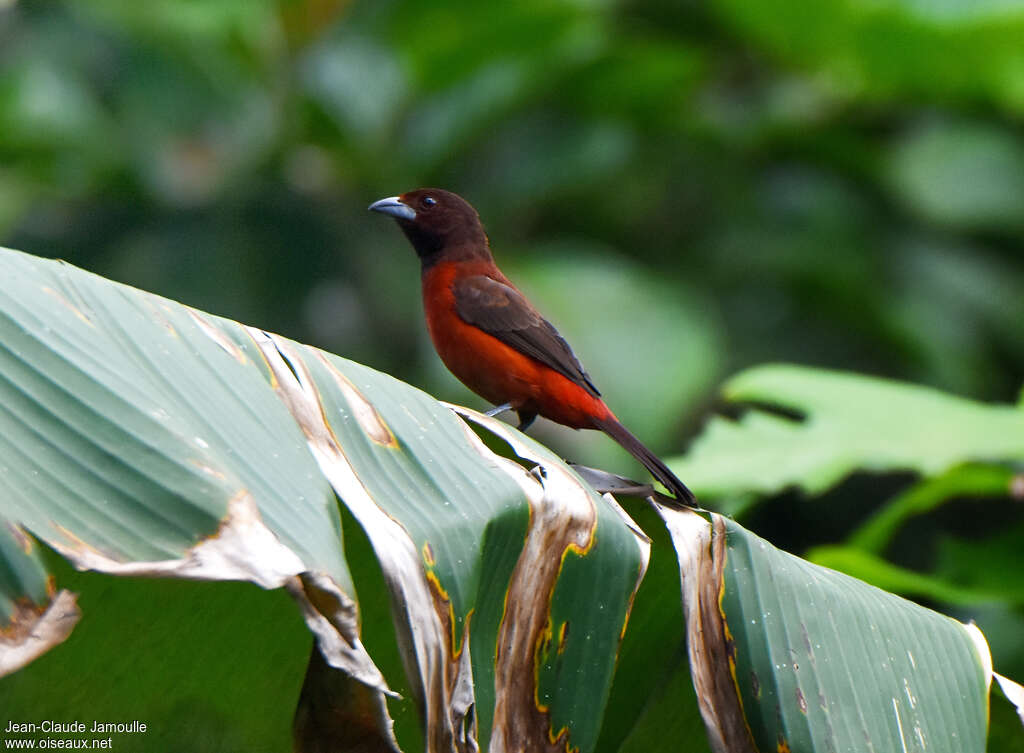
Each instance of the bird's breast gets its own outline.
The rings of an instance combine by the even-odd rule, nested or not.
[[[422,289],[427,328],[434,346],[445,365],[460,381],[492,403],[499,404],[510,400],[510,393],[517,391],[507,368],[510,355],[501,351],[506,346],[495,338],[463,320],[457,312],[453,284],[457,278],[481,273],[457,263],[442,263],[434,265],[423,272]]]

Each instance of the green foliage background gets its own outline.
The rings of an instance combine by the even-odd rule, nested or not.
[[[444,398],[482,408],[437,362],[422,326],[416,261],[393,225],[364,211],[370,201],[423,185],[442,185],[470,198],[484,218],[499,260],[563,330],[624,422],[666,455],[681,451],[706,420],[723,378],[754,363],[786,361],[906,379],[980,400],[1016,403],[1024,371],[1024,71],[1020,55],[1024,7],[1014,2],[723,0],[688,2],[589,0],[503,3],[315,0],[0,0],[0,244],[62,259],[112,278],[304,341],[393,374]],[[881,554],[892,564],[985,597],[942,600],[940,588],[911,594],[961,619],[976,618],[992,642],[997,669],[1024,678],[1024,603],[1008,575],[1024,562],[1024,505],[998,492],[941,497],[902,527]],[[840,542],[914,481],[910,474],[856,475],[821,497],[785,492],[765,504],[745,507],[742,522],[797,555]],[[628,460],[604,439],[540,423],[535,433],[571,458],[628,470]]]

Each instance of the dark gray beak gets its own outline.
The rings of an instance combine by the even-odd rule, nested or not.
[[[390,215],[396,218],[410,221],[415,219],[416,213],[412,208],[405,204],[397,196],[385,198],[375,202],[368,207],[369,211],[375,211]]]

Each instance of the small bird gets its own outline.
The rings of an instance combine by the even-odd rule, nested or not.
[[[422,294],[428,330],[438,354],[451,372],[464,384],[497,407],[489,415],[513,409],[520,419],[519,429],[525,431],[538,415],[576,429],[598,429],[607,434],[643,464],[676,498],[681,505],[696,507],[695,495],[658,458],[618,421],[566,341],[497,267],[477,211],[459,195],[441,189],[424,188],[374,202],[368,209],[392,216],[411,243],[421,261]]]

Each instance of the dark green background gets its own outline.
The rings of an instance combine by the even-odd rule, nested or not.
[[[681,452],[715,405],[716,386],[730,373],[766,361],[786,361],[902,378],[982,400],[1016,402],[1024,369],[1024,72],[1020,57],[1024,9],[1012,2],[806,0],[641,2],[529,0],[515,3],[310,0],[0,1],[0,244],[64,259],[106,276],[313,344],[393,374],[442,398],[484,407],[441,368],[424,334],[415,257],[391,222],[364,210],[371,201],[422,185],[447,186],[479,207],[500,262],[562,329],[625,424],[667,456]],[[1024,505],[1009,499],[959,499],[915,520],[886,554],[904,566],[969,582],[992,581],[1024,536]],[[912,478],[856,476],[821,499],[787,495],[751,509],[742,521],[792,553],[837,541]],[[977,620],[993,642],[997,669],[1024,678],[1024,619],[1018,597],[938,609]],[[636,471],[605,437],[575,434],[541,422],[533,433],[572,459]],[[996,530],[1010,543],[987,546]]]

